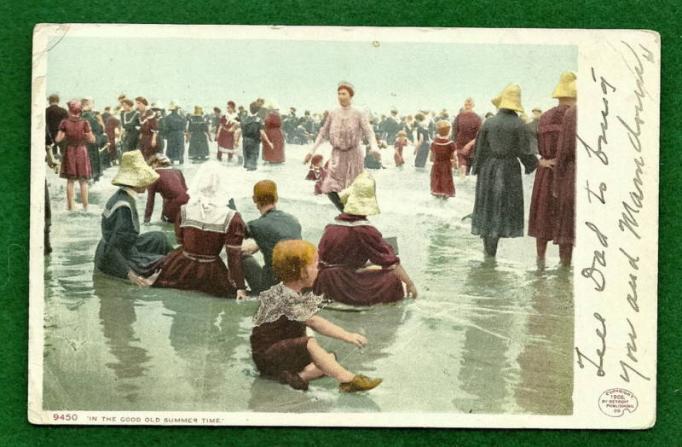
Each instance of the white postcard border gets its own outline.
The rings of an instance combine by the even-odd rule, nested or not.
[[[660,37],[656,32],[629,30],[486,29],[426,28],[371,28],[258,26],[78,24],[65,25],[37,24],[33,39],[31,190],[29,309],[29,382],[28,421],[38,424],[143,425],[190,425],[411,427],[564,428],[644,429],[656,423],[656,360],[660,58]],[[44,119],[48,39],[66,33],[79,36],[180,37],[187,39],[255,39],[440,42],[471,44],[532,44],[575,45],[579,48],[578,72],[579,110],[577,159],[576,238],[580,241],[574,252],[575,331],[573,413],[570,417],[520,414],[393,413],[270,413],[47,411],[42,409],[44,280],[43,229],[45,165],[44,160]],[[622,216],[631,200],[636,225]],[[635,411],[609,416],[620,403]],[[604,292],[598,291],[600,274],[605,278]],[[605,337],[606,350],[598,352]],[[626,219],[625,229],[618,227],[621,220]],[[609,158],[607,166],[599,153]],[[629,371],[627,382],[620,376]],[[640,119],[638,134],[633,130]],[[606,336],[600,335],[605,324]],[[634,289],[631,274],[636,276]]]

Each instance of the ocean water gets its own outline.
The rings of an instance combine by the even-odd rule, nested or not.
[[[352,371],[383,378],[385,383],[371,392],[351,395],[339,393],[335,381],[327,377],[313,382],[306,393],[260,377],[251,359],[249,337],[257,302],[238,303],[201,294],[170,289],[146,289],[94,272],[93,256],[100,237],[100,212],[115,188],[110,182],[117,168],[107,170],[102,180],[91,188],[89,212],[65,212],[65,181],[50,172],[48,179],[53,211],[52,240],[54,251],[45,261],[45,332],[43,394],[45,410],[146,410],[292,412],[428,412],[570,414],[572,410],[573,293],[571,272],[558,267],[557,248],[550,245],[546,268],[536,267],[534,238],[501,239],[497,260],[484,260],[481,239],[470,234],[470,221],[465,218],[473,209],[475,178],[455,179],[457,197],[444,202],[429,195],[429,170],[419,171],[410,166],[409,147],[404,169],[393,167],[391,150],[384,153],[385,170],[374,171],[381,214],[370,219],[386,237],[397,236],[402,263],[420,291],[417,299],[359,310],[322,309],[321,315],[349,330],[366,334],[370,344],[362,350],[318,334],[321,345],[336,352],[341,363]],[[223,162],[225,203],[232,197],[246,221],[258,216],[250,198],[253,183],[267,177],[279,183],[280,208],[297,216],[303,225],[303,237],[317,244],[324,227],[337,213],[326,197],[313,195],[313,183],[304,180],[307,170],[301,162],[307,148],[290,145],[285,165],[261,167],[253,173]],[[162,230],[174,241],[172,226],[159,222],[161,201],[158,197],[152,223],[142,231]],[[187,162],[182,169],[190,185],[199,165]],[[527,215],[533,175],[524,177],[525,206]],[[142,216],[146,198],[141,194],[137,206]]]

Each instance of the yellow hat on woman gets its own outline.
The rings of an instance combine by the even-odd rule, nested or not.
[[[112,181],[112,184],[119,186],[126,186],[136,188],[145,188],[151,185],[159,178],[159,174],[154,171],[146,162],[140,150],[136,150],[123,153],[119,170],[117,174]]]
[[[501,99],[501,95],[498,95],[491,99],[491,103],[498,109],[499,109],[499,107]]]
[[[203,116],[203,108],[200,106],[194,106],[194,111],[193,115],[198,116]]]
[[[344,213],[362,216],[376,215],[380,213],[376,197],[376,183],[373,177],[366,171],[358,175],[349,187],[339,193],[339,197],[344,204]]]
[[[555,88],[552,97],[555,98],[577,98],[576,80],[577,78],[574,72],[567,71],[561,74],[559,82]]]
[[[498,108],[502,109],[506,109],[513,110],[519,112],[523,112],[524,110],[521,103],[521,89],[519,85],[513,83],[506,86],[502,91],[499,96],[500,100]]]

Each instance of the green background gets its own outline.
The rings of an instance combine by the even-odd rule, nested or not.
[[[445,445],[468,446],[501,445],[579,445],[682,446],[681,396],[682,369],[680,339],[681,299],[673,292],[681,285],[676,234],[681,230],[678,186],[682,172],[679,155],[682,117],[678,103],[682,89],[680,72],[682,68],[681,1],[577,1],[573,2],[417,1],[285,1],[261,2],[253,0],[176,2],[165,0],[127,2],[123,0],[76,2],[15,2],[0,0],[0,17],[4,18],[0,33],[0,189],[0,301],[0,445],[209,445],[396,445]],[[47,22],[124,23],[237,24],[330,25],[359,26],[600,28],[651,29],[660,32],[662,41],[659,300],[658,421],[653,429],[638,432],[614,431],[375,429],[206,428],[43,427],[29,425],[26,416],[28,320],[29,137],[32,29],[35,24]],[[76,76],[79,64],[88,63],[86,54],[73,68]]]

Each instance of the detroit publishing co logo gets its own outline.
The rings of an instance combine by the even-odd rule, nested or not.
[[[635,395],[627,389],[619,388],[615,388],[604,391],[599,397],[598,404],[601,411],[606,415],[612,417],[621,417],[627,412],[634,413],[638,407],[638,401]]]

